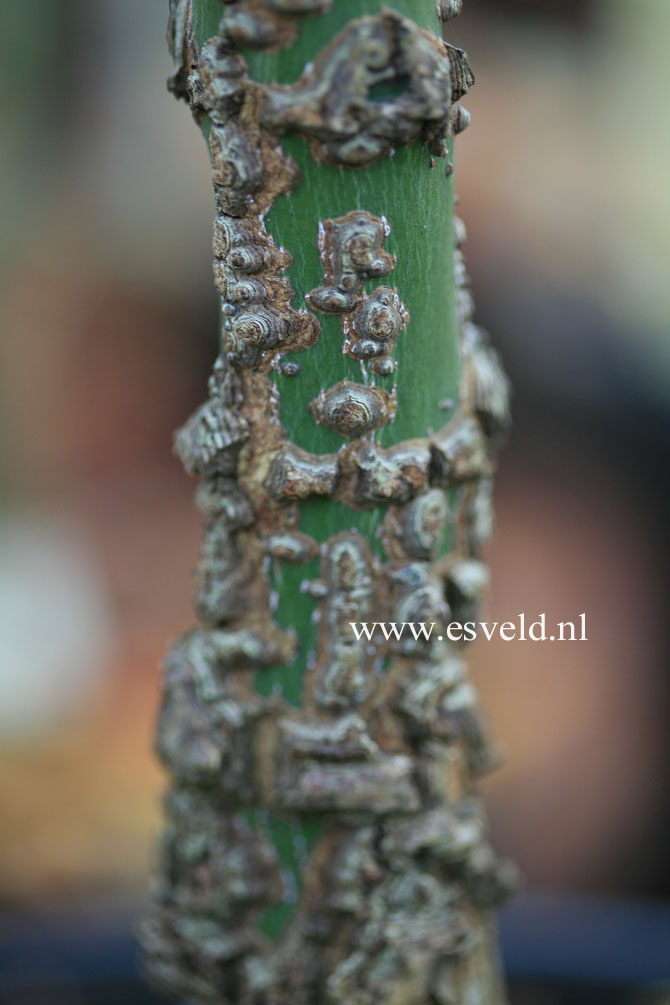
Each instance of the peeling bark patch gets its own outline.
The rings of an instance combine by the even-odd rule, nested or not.
[[[190,0],[171,0],[169,35],[174,64],[171,87],[212,123],[209,138],[215,206],[213,275],[222,310],[221,350],[210,379],[208,398],[176,435],[175,448],[188,472],[202,480],[196,496],[205,524],[194,598],[199,625],[172,643],[166,659],[156,748],[172,779],[154,891],[154,909],[140,929],[147,970],[154,983],[180,999],[211,1005],[422,1005],[427,1001],[456,1005],[487,944],[486,913],[514,883],[511,867],[498,861],[488,843],[486,821],[473,783],[497,761],[460,649],[437,638],[450,618],[473,619],[488,577],[480,556],[492,529],[491,490],[495,450],[508,425],[509,389],[497,355],[473,319],[473,300],[461,251],[466,229],[454,221],[454,261],[463,379],[455,414],[441,430],[382,449],[373,434],[395,417],[396,397],[373,380],[395,374],[394,346],[411,321],[396,287],[380,284],[367,293],[363,283],[391,275],[397,260],[383,248],[391,224],[362,207],[314,224],[324,278],[297,309],[287,271],[292,252],[276,245],[264,222],[275,201],[300,184],[299,170],[277,142],[284,132],[303,136],[318,161],[361,169],[398,145],[424,139],[434,154],[444,152],[444,137],[463,128],[468,114],[456,104],[474,81],[465,55],[389,9],[349,23],[291,86],[252,82],[238,47],[276,48],[291,43],[303,16],[327,11],[331,0],[237,0],[223,4],[222,34],[195,51]],[[339,315],[343,352],[362,363],[366,383],[342,380],[305,403],[305,412],[345,440],[338,452],[318,456],[293,444],[282,426],[274,371],[298,378],[302,365],[284,357],[301,351],[305,367],[322,329],[314,313]],[[301,588],[313,603],[318,632],[303,683],[301,708],[292,707],[280,693],[259,694],[253,682],[294,664],[300,641],[276,622],[271,570],[286,569],[286,581],[297,582],[305,566]],[[320,542],[300,530],[301,503],[317,497],[359,510],[385,507],[379,559],[360,531],[341,531]],[[435,622],[435,636],[356,639],[352,622]],[[279,940],[262,936],[262,919],[279,908],[290,917]],[[318,819],[323,827],[313,849],[299,843],[301,828]],[[442,0],[437,9],[443,21],[459,12],[461,0]],[[297,837],[288,859],[278,831]],[[446,527],[452,531],[450,553],[439,556]]]
[[[382,538],[386,552],[391,560],[400,561],[404,558],[431,561],[435,559],[447,519],[448,513],[445,493],[438,489],[432,489],[418,495],[404,507],[393,507],[389,509],[382,528]]]
[[[360,168],[420,137],[428,142],[433,153],[443,156],[449,127],[448,111],[451,103],[451,64],[444,43],[395,11],[385,8],[378,16],[361,18],[350,23],[323,50],[295,84],[267,88],[260,121],[271,131],[278,133],[293,132],[310,140],[313,154],[318,161]]]
[[[344,314],[352,311],[360,301],[363,279],[378,278],[389,274],[395,266],[395,258],[383,250],[383,242],[389,231],[387,222],[364,211],[353,211],[338,219],[327,220],[319,225],[318,246],[324,270],[324,285],[313,290],[306,297],[306,301],[314,308],[324,313]]]
[[[176,97],[188,99],[188,80],[197,64],[197,49],[193,33],[192,0],[169,0],[169,15],[166,35],[170,55],[173,61],[173,70],[168,82],[168,89],[174,93]]]
[[[315,455],[303,450],[292,443],[285,443],[277,455],[269,474],[268,489],[278,502],[305,499],[311,496],[333,496],[340,476],[339,462],[335,455]]]
[[[290,45],[297,37],[300,17],[324,13],[331,8],[333,0],[233,0],[233,2],[224,2],[221,30],[225,38],[234,46],[271,50]]]
[[[450,63],[451,79],[451,93],[452,101],[458,101],[468,92],[475,82],[475,78],[468,62],[467,55],[464,50],[458,47],[445,43],[446,48]]]
[[[445,23],[462,13],[463,5],[463,0],[438,0],[436,7],[438,17],[441,22]]]
[[[391,394],[385,391],[344,380],[320,394],[309,406],[310,411],[316,422],[326,426],[342,436],[351,439],[362,437],[392,420],[395,413],[395,401]]]
[[[362,211],[355,211],[337,219],[328,219],[318,225],[318,246],[324,273],[324,284],[306,295],[306,303],[321,313],[341,315],[341,329],[343,337],[343,351],[352,358],[371,363],[372,374],[389,377],[397,370],[392,355],[397,337],[409,324],[409,315],[395,288],[380,286],[368,295],[362,291],[363,280],[388,275],[396,265],[395,258],[383,250],[383,241],[391,231],[387,220]]]
[[[374,574],[373,560],[368,543],[357,531],[338,533],[326,543],[322,563],[323,598],[321,604],[320,633],[317,662],[309,683],[313,701],[322,708],[353,708],[370,697],[374,688],[374,670],[376,651],[357,642],[349,624],[360,616],[365,620],[376,608],[377,583]]]

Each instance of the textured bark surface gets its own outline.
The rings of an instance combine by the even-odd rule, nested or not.
[[[209,141],[215,198],[214,275],[222,306],[221,350],[211,376],[208,399],[179,431],[175,446],[188,472],[198,477],[205,536],[197,576],[196,608],[200,625],[174,643],[167,658],[157,748],[172,777],[152,914],[140,928],[147,968],[154,982],[177,997],[195,1002],[379,1005],[502,1001],[490,912],[508,890],[513,872],[492,854],[475,783],[495,763],[459,645],[448,641],[448,623],[473,619],[487,576],[480,554],[490,534],[493,452],[508,419],[508,384],[485,334],[472,323],[472,300],[461,254],[465,228],[452,217],[450,141],[469,121],[459,101],[473,81],[464,53],[440,40],[438,12],[445,21],[460,10],[459,2],[398,2],[397,9],[325,0],[176,0],[168,34],[175,62],[171,88],[189,102]],[[356,640],[350,622],[436,623],[430,639]]]

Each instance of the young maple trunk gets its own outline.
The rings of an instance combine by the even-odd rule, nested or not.
[[[195,602],[200,625],[174,643],[167,658],[157,747],[172,776],[152,914],[141,929],[148,973],[166,991],[193,1002],[389,1005],[502,1002],[490,911],[509,887],[510,871],[491,852],[474,781],[493,761],[453,623],[473,620],[486,577],[480,554],[490,532],[492,450],[507,421],[507,383],[485,335],[471,323],[472,303],[460,252],[464,227],[453,218],[452,139],[469,118],[458,102],[473,80],[463,52],[442,42],[434,0],[397,0],[392,8],[361,0],[173,0],[169,36],[176,66],[170,86],[188,101],[209,142],[215,198],[214,275],[221,298],[221,349],[213,370],[209,399],[177,434],[177,449],[188,471],[198,476],[205,531]],[[400,638],[356,633],[377,621],[406,625]],[[457,13],[461,0],[441,0],[442,21]]]

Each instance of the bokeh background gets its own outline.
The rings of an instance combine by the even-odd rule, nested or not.
[[[670,2],[661,0],[467,0],[465,15],[448,25],[448,39],[468,50],[478,83],[466,100],[474,124],[457,142],[456,177],[480,322],[492,332],[513,381],[515,426],[500,467],[488,615],[500,621],[544,611],[557,622],[587,614],[588,643],[477,643],[470,653],[472,669],[506,760],[485,784],[497,847],[521,863],[526,891],[503,920],[503,945],[518,1004],[670,1001],[662,981],[670,982],[670,698],[665,583],[670,371],[668,64]],[[200,536],[191,483],[171,454],[171,432],[201,399],[216,346],[216,303],[210,272],[211,201],[206,150],[186,110],[166,93],[165,0],[4,0],[0,8],[1,233],[0,466],[0,1003],[58,1005],[153,1000],[134,979],[131,922],[144,900],[163,778],[150,749],[159,685],[158,665],[168,639],[190,623],[191,581]]]

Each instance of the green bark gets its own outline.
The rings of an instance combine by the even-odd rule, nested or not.
[[[453,221],[452,140],[434,135],[455,123],[467,64],[432,38],[440,31],[433,0],[398,0],[392,13],[369,0],[338,0],[328,12],[290,22],[276,1],[236,0],[219,29],[220,0],[192,0],[196,85],[188,92],[212,152],[219,229],[241,237],[267,264],[250,270],[251,307],[239,307],[240,274],[229,244],[216,255],[223,310],[219,383],[179,439],[186,467],[203,478],[211,500],[243,490],[255,512],[255,526],[239,522],[230,533],[209,516],[206,526],[208,591],[204,627],[174,645],[168,664],[158,747],[175,778],[157,914],[143,933],[154,980],[197,1001],[268,1003],[319,1001],[363,1005],[501,1001],[488,911],[509,883],[488,846],[472,780],[492,759],[457,651],[439,639],[424,647],[374,643],[372,654],[351,652],[342,621],[366,610],[375,621],[404,610],[442,625],[452,603],[470,611],[481,582],[480,548],[485,537],[492,444],[506,417],[506,382],[484,337],[469,324],[469,297]],[[391,287],[406,327],[389,342],[397,369],[388,375],[345,351],[344,333],[360,340],[365,306]],[[281,85],[293,85],[311,63],[326,75],[343,53],[345,73],[333,76],[336,116],[323,94],[296,126],[281,126]],[[318,410],[344,380],[346,401],[384,402],[378,430],[345,433],[342,418],[328,424]],[[344,221],[355,214],[366,235],[377,234],[377,273],[347,255],[355,293],[333,265],[348,247]],[[228,582],[234,550],[257,571],[218,615],[210,604],[224,541]],[[268,308],[294,334],[250,348],[234,334],[240,317],[266,318]],[[310,467],[305,491],[278,487],[297,447],[336,474],[325,490]],[[379,143],[384,156],[367,156],[353,168],[337,131],[352,107],[360,109],[360,145]],[[233,20],[239,11],[261,29],[267,15],[280,47],[238,48]],[[307,561],[263,558],[276,527],[314,545]],[[337,106],[361,59],[374,80],[380,47],[386,53],[378,83]],[[296,657],[264,658],[278,627],[299,639]],[[417,708],[433,679],[445,707]],[[306,304],[321,325],[318,338],[305,341]],[[369,455],[385,472],[376,488],[365,480]],[[314,293],[327,288],[347,306],[324,307]],[[240,631],[257,647],[250,665],[238,643]],[[284,896],[273,887],[272,860],[284,874]],[[193,871],[193,837],[208,869]],[[286,181],[289,159],[300,169],[288,195]],[[300,25],[293,41],[278,38],[287,23]],[[219,727],[233,706],[242,726]],[[406,450],[411,478],[390,447]],[[228,46],[202,47],[221,30]],[[276,265],[281,248],[293,257],[287,269]],[[375,119],[377,101],[389,132],[380,131]],[[305,94],[293,89],[289,119]],[[302,367],[298,377],[282,373],[285,362]],[[302,591],[317,580],[321,593]],[[272,417],[276,398],[281,426]]]
[[[456,408],[459,378],[458,331],[454,299],[453,238],[453,176],[446,173],[447,159],[435,160],[423,144],[414,144],[359,171],[316,163],[303,139],[289,136],[281,141],[285,151],[298,163],[303,181],[291,195],[279,198],[268,215],[266,225],[278,244],[290,250],[294,258],[288,274],[295,292],[294,306],[302,305],[306,293],[320,284],[323,275],[317,247],[316,223],[359,207],[388,218],[392,228],[384,247],[398,258],[388,282],[400,289],[410,316],[410,327],[398,341],[395,354],[402,379],[397,380],[398,407],[395,421],[378,432],[378,442],[385,446],[420,436],[443,425]],[[281,391],[281,420],[292,442],[317,454],[339,449],[342,439],[334,432],[310,421],[305,405],[324,387],[343,379],[361,380],[360,365],[342,352],[339,316],[321,315],[322,336],[307,357],[305,353],[286,356],[304,365],[299,381],[274,374]],[[379,11],[376,0],[339,0],[327,14],[306,21],[294,45],[274,52],[244,51],[254,80],[264,83],[297,81],[305,65],[352,19]],[[294,665],[260,673],[258,688],[267,695],[277,686],[290,703],[300,704],[305,659],[315,644],[315,628],[311,618],[313,603],[298,591],[301,580],[318,576],[316,559],[310,567],[283,568],[277,619],[296,630],[302,642],[301,654]],[[365,534],[374,550],[381,551],[375,534],[386,511],[382,506],[360,513],[327,499],[308,500],[303,506],[300,529],[322,541],[340,530],[356,528]],[[200,46],[217,32],[221,14],[220,0],[194,0],[195,36]],[[437,25],[434,0],[401,0],[392,7],[434,33]],[[379,379],[380,386],[392,388],[396,375]],[[444,399],[455,402],[450,410],[439,409]],[[379,281],[367,280],[364,287],[371,290]]]
[[[293,263],[287,272],[295,292],[294,307],[303,304],[305,294],[320,284],[323,275],[317,247],[316,222],[341,216],[356,207],[387,218],[392,228],[384,247],[398,258],[389,282],[400,289],[410,317],[410,327],[398,340],[395,353],[399,374],[379,379],[380,386],[390,389],[397,382],[398,405],[396,419],[377,434],[383,447],[421,436],[443,425],[456,408],[459,378],[458,331],[454,299],[453,239],[453,176],[446,171],[447,160],[434,158],[423,144],[414,144],[359,171],[315,163],[306,142],[297,136],[282,139],[283,148],[298,163],[303,181],[291,195],[278,199],[265,222],[276,243],[292,251]],[[342,439],[334,432],[311,421],[305,407],[323,388],[343,379],[361,380],[361,364],[342,353],[339,316],[321,315],[322,336],[310,352],[287,355],[304,366],[299,380],[272,374],[281,392],[281,420],[291,441],[318,454],[338,450]],[[256,679],[260,694],[281,693],[290,704],[301,705],[306,659],[315,650],[317,629],[312,619],[313,600],[300,591],[301,581],[318,577],[318,560],[296,567],[285,564],[273,578],[279,598],[276,621],[297,632],[302,647],[293,665],[260,670]],[[339,0],[328,13],[306,22],[293,46],[273,52],[244,51],[253,79],[264,83],[297,81],[304,67],[351,19],[379,11],[376,0]],[[381,558],[381,547],[376,534],[386,512],[385,506],[359,512],[330,499],[307,500],[301,507],[300,530],[322,542],[341,530],[359,529]],[[274,818],[268,828],[283,865],[290,869],[300,887],[300,866],[294,851],[296,837],[311,849],[322,830],[319,821],[296,822]],[[200,46],[217,33],[221,14],[220,0],[194,0],[195,35]],[[432,32],[437,26],[434,0],[399,0],[393,8]],[[263,932],[276,938],[293,913],[293,905],[276,905],[261,921]],[[454,403],[450,410],[439,409],[445,398]],[[367,280],[363,287],[371,291],[379,280]]]

